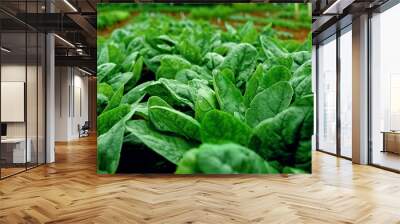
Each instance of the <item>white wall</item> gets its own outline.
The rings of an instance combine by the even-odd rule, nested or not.
[[[13,64],[10,64],[6,65],[2,65],[1,68],[1,81],[12,81],[25,82],[26,69],[25,64],[23,65]],[[10,137],[25,137],[25,123],[23,122],[8,122],[7,125],[7,136]],[[1,110],[7,110],[7,108],[1,108]]]
[[[68,141],[69,126],[68,121],[69,111],[69,106],[68,102],[69,98],[68,94],[69,92],[70,77],[68,74],[69,69],[66,67],[56,67],[55,70],[55,141]]]
[[[22,82],[26,83],[26,109],[24,104],[19,112],[23,114],[26,112],[27,120],[20,122],[5,122],[7,125],[7,137],[12,138],[24,138],[25,134],[29,140],[30,146],[32,153],[32,161],[35,162],[38,157],[40,163],[44,163],[45,143],[44,138],[45,132],[44,127],[45,123],[44,116],[44,83],[43,81],[44,75],[41,67],[33,66],[29,65],[27,66],[19,64],[4,64],[1,66],[2,82]],[[9,107],[2,107],[1,110],[6,113],[18,113],[11,111],[14,109]],[[19,90],[20,94],[24,94],[24,90]],[[2,95],[2,98],[7,97],[7,95]],[[14,110],[18,110],[15,107]],[[27,81],[25,80],[27,76]],[[3,89],[2,92],[4,94]]]
[[[24,116],[25,106],[25,82],[7,82],[1,81],[1,108],[5,108],[1,110],[1,122],[24,122],[25,120]],[[36,108],[36,105],[33,106]]]
[[[76,111],[73,114],[71,135],[75,137],[78,137],[79,133],[78,132],[78,127],[77,129],[78,124],[82,126],[86,120],[87,122],[88,120],[88,78],[84,76],[78,71],[80,75],[76,75],[77,70],[75,70],[74,81],[73,85],[75,90],[72,94],[76,94],[73,96],[74,102],[74,108],[72,109]]]
[[[55,108],[56,129],[55,138],[56,141],[67,141],[79,138],[78,125],[83,125],[88,119],[88,78],[84,76],[84,74],[75,68],[69,67],[56,67],[56,75]]]
[[[28,66],[26,69],[25,65],[11,64],[5,64],[1,66],[1,81],[7,82],[8,81],[12,81],[25,82],[26,70],[27,68],[29,73],[35,68],[32,66]],[[10,137],[25,137],[25,122],[7,122],[7,136]],[[27,94],[28,98],[36,97],[36,91],[35,89],[33,93],[28,92]],[[34,120],[31,116],[32,114],[27,114],[28,118],[28,121]],[[32,99],[27,99],[29,103],[30,101],[31,103]],[[1,108],[1,110],[7,110],[7,108]],[[36,122],[36,114],[34,114],[35,117],[34,116]],[[28,125],[29,128],[33,125]],[[36,81],[35,84],[36,86]]]

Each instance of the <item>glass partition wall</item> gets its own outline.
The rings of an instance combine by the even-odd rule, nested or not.
[[[340,123],[340,155],[348,158],[352,158],[352,38],[351,25],[341,31],[340,42],[339,56],[340,72],[340,86],[339,90],[340,96],[340,105],[339,109],[340,113],[339,117]]]
[[[368,164],[400,173],[400,66],[398,54],[400,50],[400,32],[395,28],[400,20],[400,5],[394,1],[389,1],[370,12],[368,32],[361,35],[368,35],[368,50],[369,54],[368,63]],[[338,32],[333,36],[316,45],[317,85],[317,150],[326,152],[349,159],[352,157],[352,43],[352,28],[351,24]]]
[[[387,10],[373,15],[371,19],[371,50],[370,105],[370,148],[370,162],[374,165],[398,171],[400,171],[400,71],[399,55],[400,49],[399,41],[400,37],[400,32],[396,28],[400,19],[400,3]]]
[[[336,36],[334,35],[319,45],[318,50],[318,96],[318,142],[318,149],[329,153],[336,154],[337,144],[337,139],[336,135],[337,131],[336,118],[336,88],[337,90],[336,83],[337,74],[336,67]]]
[[[0,103],[1,142],[0,147],[0,178],[2,179],[15,174],[45,163],[45,71],[44,67],[45,63],[45,35],[24,23],[19,21],[8,14],[0,10],[0,45],[1,49],[0,64],[0,88],[1,92]],[[20,1],[19,6],[23,8],[25,3]]]
[[[350,25],[320,43],[317,48],[317,55],[316,59],[317,69],[317,144],[317,150],[325,152],[349,159],[352,157],[352,100],[352,45],[352,34]]]
[[[30,143],[27,144],[27,132],[25,102],[26,96],[26,80],[27,76],[26,69],[26,36],[24,31],[18,32],[9,32],[11,33],[2,32],[1,37],[2,56],[1,57],[1,104],[0,108],[1,112],[1,126],[2,128],[0,149],[1,151],[1,176],[4,177],[26,170],[26,162],[31,162],[29,161],[31,151],[25,149],[30,147]]]

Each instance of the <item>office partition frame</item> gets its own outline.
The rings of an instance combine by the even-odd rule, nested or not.
[[[352,25],[351,23],[342,28],[337,25],[336,26],[337,31],[331,35],[328,36],[324,39],[319,42],[316,46],[316,57],[315,61],[316,65],[316,91],[315,95],[316,103],[316,124],[317,122],[316,129],[316,150],[324,153],[346,159],[347,160],[352,160],[352,158],[342,155],[341,150],[341,129],[340,106],[341,101],[340,92],[341,69],[340,62],[340,37],[347,32],[351,32],[351,28],[349,31],[349,27]],[[320,71],[319,60],[320,56],[319,53],[320,43],[328,41],[326,40],[332,41],[336,41],[336,56],[335,60],[336,68],[336,152],[334,153],[328,151],[319,147],[320,146],[319,141],[320,132],[319,127],[319,112],[320,108],[319,95],[319,83]],[[334,36],[336,38],[329,40]]]
[[[25,35],[25,65],[24,63],[25,69],[24,105],[25,141],[25,168],[22,170],[6,176],[2,173],[2,167],[0,167],[0,180],[8,178],[26,171],[40,166],[47,163],[47,158],[47,104],[47,33],[36,29],[15,17],[0,6],[0,12],[10,16],[10,18],[24,24],[24,30],[13,31],[6,31],[2,29],[2,25],[0,22],[0,46],[3,46],[2,39],[3,34],[10,33],[18,35]],[[28,117],[27,102],[28,66],[28,59],[28,33],[36,37],[36,46],[35,51],[36,59],[36,63],[32,63],[36,68],[36,122],[36,136],[31,137],[36,139],[36,159],[35,163],[29,163],[31,166],[28,167],[28,155],[27,151],[28,143]],[[42,109],[42,113],[39,118],[39,65],[41,68],[41,80],[43,89],[41,93]],[[36,12],[39,13],[39,3],[46,2],[42,0],[31,1],[26,0],[21,2],[25,5],[25,15],[26,17],[28,12],[27,3],[36,3]],[[42,145],[39,150],[39,121],[41,121],[42,127]],[[0,52],[0,83],[2,80],[2,74],[3,58],[2,52]],[[40,149],[43,154],[41,156],[42,161],[39,160]],[[0,159],[1,157],[2,147],[0,143]],[[43,60],[42,64],[39,63],[39,57]],[[1,84],[0,86],[0,102],[1,100]],[[41,40],[42,45],[39,44],[39,40]],[[40,45],[43,49],[39,51]],[[1,113],[0,116],[0,124],[1,120]],[[2,109],[0,104],[0,110]]]

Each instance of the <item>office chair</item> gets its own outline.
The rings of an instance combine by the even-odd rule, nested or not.
[[[83,137],[87,137],[89,134],[90,124],[89,126],[89,121],[85,121],[85,122],[80,128],[80,125],[78,124],[79,138]]]

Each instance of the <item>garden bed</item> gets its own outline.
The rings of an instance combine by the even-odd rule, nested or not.
[[[250,173],[264,174],[285,173],[311,173],[311,138],[313,126],[313,97],[311,87],[311,35],[296,36],[288,31],[293,30],[303,32],[306,26],[304,22],[293,23],[290,28],[278,30],[268,18],[261,18],[261,12],[253,6],[245,7],[241,13],[236,5],[220,7],[221,16],[216,16],[217,10],[202,11],[197,8],[179,5],[168,9],[157,6],[152,12],[147,5],[141,14],[131,8],[129,12],[134,16],[127,22],[120,22],[115,30],[98,39],[97,71],[98,92],[97,99],[98,127],[98,173],[165,173],[188,174],[227,174]],[[298,24],[299,28],[293,28],[293,24]],[[242,18],[254,18],[247,21]]]

